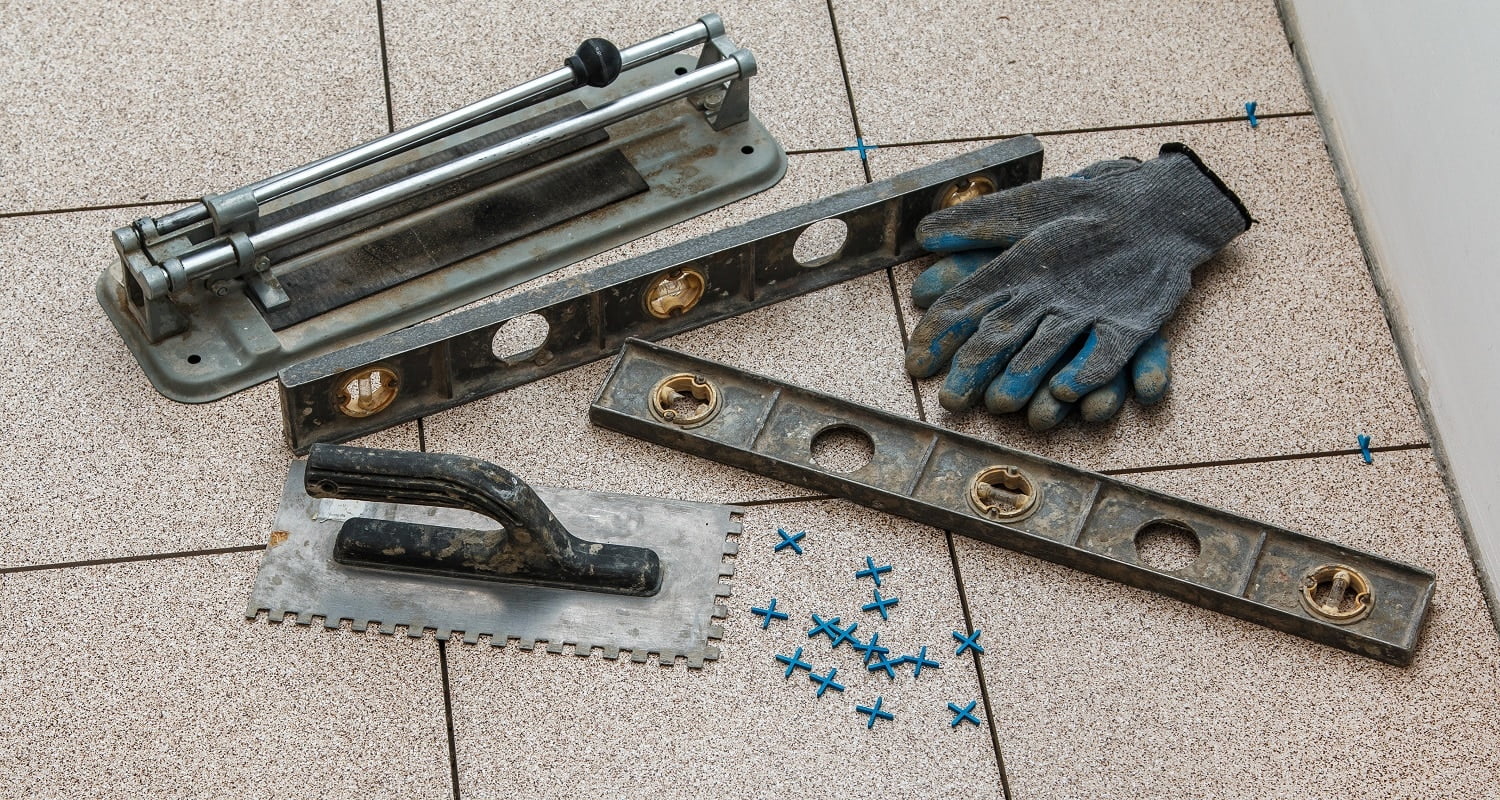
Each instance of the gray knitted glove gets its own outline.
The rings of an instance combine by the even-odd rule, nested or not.
[[[1211,257],[1252,223],[1243,203],[1185,145],[1164,144],[1158,158],[1142,164],[1127,160],[1100,162],[1071,177],[1046,179],[983,197],[928,215],[916,231],[923,248],[935,251],[993,251],[962,253],[940,261],[920,277],[912,293],[918,305],[932,302],[909,340],[906,367],[914,377],[928,377],[953,361],[939,399],[951,411],[970,407],[984,394],[987,407],[998,414],[1025,407],[1050,373],[1048,402],[1032,404],[1031,414],[1055,424],[1074,402],[1104,386],[1123,398],[1122,368],[1165,323],[1189,288],[1191,270]],[[1052,370],[1066,354],[1072,359],[1053,374]],[[1158,347],[1165,370],[1165,346]]]

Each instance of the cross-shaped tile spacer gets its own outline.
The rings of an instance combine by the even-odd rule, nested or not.
[[[857,136],[855,145],[842,148],[846,151],[857,151],[862,161],[867,161],[867,151],[877,149],[879,145],[865,143],[862,137]]]
[[[967,706],[960,708],[956,703],[950,702],[947,705],[949,710],[956,714],[949,726],[955,728],[962,723],[966,721],[972,723],[976,726],[980,725],[978,718],[972,713],[977,704],[977,701],[971,701]]]
[[[866,725],[867,729],[872,729],[877,719],[894,720],[894,715],[890,712],[882,711],[883,697],[878,696],[872,708],[859,705],[856,706],[856,713],[870,715]]]
[[[835,628],[837,635],[830,635],[832,649],[837,649],[840,645],[846,641],[850,643],[852,647],[858,648],[859,642],[858,638],[852,635],[858,626],[858,623],[852,623],[846,628]]]
[[[814,612],[811,616],[815,626],[807,632],[808,638],[814,638],[819,635],[826,635],[832,641],[837,641],[838,637],[844,633],[838,624],[841,620],[840,616],[825,620]]]
[[[888,607],[897,605],[899,602],[899,597],[892,597],[886,598],[881,595],[878,588],[872,590],[874,600],[870,603],[863,605],[861,610],[866,611],[878,611],[883,620],[888,620]]]
[[[863,663],[867,666],[870,662],[871,658],[878,656],[882,657],[888,655],[890,651],[889,648],[878,645],[879,632],[872,634],[868,644],[862,644],[854,641],[851,646],[858,651],[864,654]]]
[[[799,543],[800,540],[806,536],[806,531],[801,531],[794,533],[788,533],[785,529],[778,528],[777,533],[781,537],[781,541],[774,546],[773,552],[780,551],[784,549],[789,548],[799,555],[803,554],[803,550]]]
[[[955,652],[955,656],[961,655],[967,650],[971,649],[977,654],[984,654],[985,648],[981,645],[977,641],[982,632],[982,629],[975,629],[971,635],[966,636],[958,631],[952,631],[953,638],[959,642]]]
[[[777,599],[773,597],[766,608],[754,607],[750,609],[751,613],[763,617],[761,625],[762,629],[768,629],[770,623],[774,620],[784,620],[789,619],[789,615],[783,612],[776,611]]]
[[[882,586],[881,574],[892,571],[893,567],[891,565],[875,566],[871,557],[867,556],[865,560],[868,568],[855,572],[856,579],[868,577],[872,579],[876,587]]]
[[[871,671],[884,670],[887,675],[888,679],[894,680],[895,676],[895,667],[905,662],[906,656],[893,660],[882,654],[874,663],[867,664],[867,670]]]
[[[910,655],[904,656],[900,659],[901,662],[914,664],[913,677],[919,677],[924,667],[941,668],[940,662],[926,658],[927,646],[921,646],[919,654],[914,656]]]
[[[845,687],[834,680],[837,671],[837,667],[830,667],[827,675],[819,675],[810,671],[809,680],[819,684],[815,695],[820,699],[829,688],[839,692],[845,691]]]
[[[791,656],[780,654],[775,654],[775,660],[787,665],[784,674],[784,678],[790,678],[795,669],[803,669],[811,673],[813,665],[800,659],[804,648],[798,647]]]

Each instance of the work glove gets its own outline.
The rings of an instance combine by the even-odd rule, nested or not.
[[[1183,144],[1164,144],[1158,157],[1145,163],[1124,159],[1096,163],[1070,177],[1047,179],[971,200],[929,215],[917,227],[918,242],[929,251],[951,253],[919,276],[913,287],[913,302],[926,310],[908,344],[906,367],[914,377],[930,377],[952,362],[939,396],[943,407],[957,412],[975,404],[982,394],[988,410],[1000,414],[1027,408],[1029,425],[1041,431],[1058,424],[1076,404],[1087,421],[1103,421],[1117,412],[1131,383],[1143,404],[1158,402],[1168,386],[1167,348],[1158,333],[1190,287],[1190,273],[1250,226],[1251,218],[1238,197]]]

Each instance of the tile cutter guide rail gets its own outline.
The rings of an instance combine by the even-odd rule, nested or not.
[[[602,39],[589,39],[557,70],[449,113],[269,178],[115,230],[112,238],[119,257],[98,279],[96,297],[150,380],[166,396],[184,402],[208,402],[270,378],[290,364],[417,323],[774,185],[786,169],[786,153],[749,111],[749,81],[757,69],[750,51],[736,47],[715,14],[686,27],[622,50]]]
[[[713,641],[724,635],[716,620],[724,618],[737,545],[729,539],[742,531],[735,507],[585,491],[535,488],[498,466],[462,456],[321,445],[305,460],[291,464],[276,522],[246,607],[246,617],[310,625],[317,619],[332,630],[346,620],[360,633],[375,624],[381,633],[421,637],[430,629],[440,641],[459,636],[470,645],[489,635],[491,646],[545,647],[556,654],[568,647],[585,658],[597,647],[608,660],[625,653],[641,663],[654,656],[666,667],[680,658],[694,669],[719,656]]]
[[[988,192],[1012,187],[1041,177],[1042,149],[1036,139],[1028,136],[997,143],[974,152],[595,270],[572,280],[557,282],[289,367],[279,377],[286,438],[294,451],[304,453],[316,442],[343,442],[612,355],[628,337],[664,338],[911,260],[923,254],[913,235],[918,221],[931,211]],[[847,228],[845,241],[834,253],[802,263],[796,258],[795,245],[807,229],[826,219],[840,220]],[[547,322],[547,334],[535,347],[519,352],[495,352],[498,335],[509,321],[536,314]]]
[[[1428,610],[1436,579],[1428,571],[981,440],[640,341],[627,342],[590,412],[592,422],[636,437],[901,516],[1396,665],[1410,664]],[[813,441],[830,431],[849,431],[869,437],[874,451],[870,462],[848,472],[836,472],[817,463],[812,454]],[[1173,571],[1152,568],[1141,560],[1137,537],[1165,528],[1192,536],[1201,550],[1192,563]]]

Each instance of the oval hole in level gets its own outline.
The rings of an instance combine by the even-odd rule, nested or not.
[[[836,425],[819,432],[813,439],[811,445],[812,460],[818,465],[832,472],[841,473],[851,473],[865,466],[872,460],[874,453],[873,441],[865,431],[848,425]]]
[[[1163,572],[1176,572],[1191,566],[1199,557],[1201,550],[1199,539],[1190,526],[1180,522],[1169,520],[1157,520],[1143,526],[1136,534],[1134,541],[1138,560],[1141,565]]]
[[[531,313],[504,322],[496,331],[492,340],[492,352],[495,357],[508,364],[530,360],[545,344],[551,327],[546,319],[539,314]]]
[[[830,218],[813,224],[803,230],[793,246],[793,258],[800,265],[808,268],[822,266],[840,255],[848,239],[848,226],[843,220]]]

